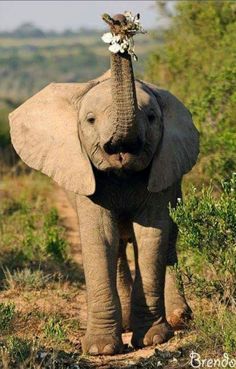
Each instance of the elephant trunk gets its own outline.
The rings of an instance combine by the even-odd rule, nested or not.
[[[138,152],[140,145],[138,138],[137,119],[137,113],[138,107],[135,87],[135,83],[131,57],[126,51],[124,54],[119,53],[115,54],[111,53],[111,90],[113,106],[112,120],[114,128],[114,132],[111,139],[108,143],[107,147],[109,152],[121,151]]]
[[[114,129],[112,136],[105,146],[105,150],[110,153],[115,152],[137,152],[140,148],[140,143],[138,137],[138,131],[137,118],[138,108],[133,68],[130,54],[129,54],[127,50],[123,53],[120,52],[116,53],[111,53],[110,57],[111,65],[111,91],[113,107],[112,110],[112,120]],[[123,14],[118,14],[108,21],[112,24],[111,31],[117,35],[122,35],[122,24],[126,24],[126,19]]]
[[[117,139],[128,138],[133,134],[137,111],[137,102],[133,69],[132,65],[131,56],[127,52],[123,54],[111,54],[111,79],[112,97],[114,112],[113,120],[116,128],[116,133]]]

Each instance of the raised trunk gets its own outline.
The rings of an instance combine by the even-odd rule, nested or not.
[[[135,125],[137,110],[137,102],[133,69],[132,65],[131,56],[126,52],[123,54],[118,53],[116,54],[111,53],[111,68],[112,90],[113,112],[113,121],[116,128],[114,137],[115,141],[124,140],[132,140],[135,134],[137,134]]]

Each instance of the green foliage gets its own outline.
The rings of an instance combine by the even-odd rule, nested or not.
[[[49,254],[59,261],[61,261],[65,260],[66,254],[67,244],[66,240],[62,237],[61,230],[62,229],[58,226],[58,222],[59,220],[57,210],[53,207],[47,215],[46,213],[44,224],[45,240],[45,249],[47,252]]]
[[[4,147],[10,144],[9,128],[8,121],[8,115],[10,111],[11,110],[7,107],[3,107],[1,108],[0,109],[0,147]]]
[[[20,285],[25,288],[30,288],[30,284],[37,283],[43,287],[48,279],[48,272],[42,275],[41,268],[53,262],[55,265],[68,260],[68,250],[67,243],[64,236],[64,230],[61,226],[57,212],[50,204],[50,201],[46,201],[47,195],[50,185],[44,176],[35,175],[23,176],[19,180],[12,181],[12,178],[5,178],[2,182],[2,189],[4,196],[0,204],[0,262],[3,264],[5,272],[5,279],[4,286]],[[32,269],[33,265],[34,267],[31,274],[28,269]],[[10,195],[7,194],[10,190]]]
[[[63,324],[62,320],[57,318],[58,317],[51,317],[45,325],[44,330],[45,336],[48,338],[50,338],[56,341],[64,341],[66,337],[65,329],[63,328]]]
[[[10,326],[11,328],[12,321],[14,317],[15,313],[15,305],[12,303],[0,303],[0,330],[9,330]]]
[[[5,203],[1,209],[2,215],[1,223],[2,231],[2,238],[0,242],[6,247],[11,248],[13,247],[18,249],[20,258],[26,261],[43,260],[49,256],[59,261],[65,260],[66,256],[67,243],[64,238],[63,233],[64,231],[58,223],[58,216],[55,209],[46,210],[43,203],[35,207],[34,204],[22,198],[18,200],[10,199]],[[17,232],[11,233],[11,231],[14,227]]]
[[[235,35],[236,31],[235,2],[213,0],[208,2],[196,1],[178,2],[176,15],[172,21],[172,25],[165,35],[165,43],[161,46],[150,56],[146,74],[148,79],[157,84],[169,89],[175,94],[188,106],[201,133],[201,159],[207,156],[207,160],[200,160],[201,169],[206,178],[214,178],[218,183],[223,176],[229,178],[236,167],[236,130],[235,126],[236,112],[236,68],[235,64],[236,48],[236,40]]]
[[[197,332],[197,344],[205,347],[209,347],[219,353],[219,351],[224,352],[231,353],[235,353],[236,341],[236,323],[235,314],[232,314],[232,312],[221,306],[217,311],[212,311],[207,314],[202,315],[202,311],[198,311],[195,315],[194,325]]]
[[[204,295],[208,297],[219,295],[220,299],[224,302],[235,304],[236,290],[235,284],[236,276],[236,198],[235,194],[236,188],[236,175],[234,175],[231,180],[222,184],[222,192],[217,199],[213,196],[212,187],[207,188],[203,188],[200,194],[193,188],[186,199],[185,204],[179,203],[176,210],[172,210],[171,214],[174,220],[179,225],[180,233],[179,245],[181,252],[181,267],[190,282],[194,284],[195,292],[200,296]]]
[[[16,364],[15,365],[24,361],[29,357],[32,350],[32,344],[30,341],[22,339],[22,338],[11,336],[9,336],[6,341],[5,346],[5,350],[6,350],[8,354],[12,364]]]

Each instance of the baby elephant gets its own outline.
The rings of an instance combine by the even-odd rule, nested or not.
[[[12,142],[17,152],[24,162],[33,168],[41,171],[51,177],[68,191],[74,193],[78,215],[87,292],[88,309],[87,330],[82,343],[83,351],[94,355],[120,353],[123,348],[121,335],[124,328],[132,330],[132,343],[135,348],[166,342],[173,334],[173,329],[190,311],[183,295],[178,292],[173,272],[168,271],[166,279],[165,297],[164,292],[166,265],[173,265],[177,262],[175,246],[178,229],[169,216],[169,204],[175,207],[177,198],[181,196],[180,182],[182,176],[190,170],[195,163],[198,155],[198,133],[191,119],[191,115],[181,102],[170,93],[147,83],[134,79],[131,59],[128,53],[111,54],[111,70],[101,77],[87,83],[52,83],[23,104],[10,115],[10,121]],[[129,241],[134,243],[135,257],[135,276],[133,281],[128,265],[125,248]]]

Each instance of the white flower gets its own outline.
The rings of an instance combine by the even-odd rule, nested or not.
[[[115,42],[113,43],[118,42],[120,41],[120,35],[113,35],[112,42],[112,43]]]
[[[101,37],[104,42],[107,43],[111,43],[113,39],[113,36],[111,32],[107,32],[109,33],[106,33]]]
[[[135,59],[133,60],[137,60],[137,58],[134,52],[134,43],[133,36],[138,33],[145,33],[145,32],[140,24],[140,18],[139,14],[133,16],[131,12],[125,12],[124,14],[126,18],[128,26],[128,27],[123,35],[116,35],[111,32],[107,32],[101,37],[104,42],[108,44],[110,44],[109,49],[112,53],[119,53],[117,52],[123,53],[126,51]]]
[[[112,43],[114,44],[110,45],[109,50],[110,51],[113,53],[118,53],[120,51],[121,47],[118,43]]]

